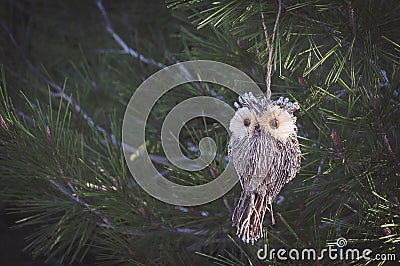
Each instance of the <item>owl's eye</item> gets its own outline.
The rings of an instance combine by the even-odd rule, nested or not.
[[[279,126],[279,121],[275,119],[274,119],[270,121],[270,125],[273,129],[277,129]]]
[[[243,123],[245,127],[246,125],[246,127],[250,126],[250,120],[249,119],[245,119]]]

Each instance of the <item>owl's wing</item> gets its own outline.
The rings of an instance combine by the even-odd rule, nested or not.
[[[291,136],[286,143],[278,142],[274,143],[276,144],[274,150],[280,152],[275,152],[269,155],[270,159],[264,167],[268,168],[265,178],[259,185],[257,191],[261,192],[266,190],[271,200],[274,200],[284,185],[285,184],[292,180],[300,169],[301,157],[301,152],[299,146],[298,140],[295,136]]]
[[[266,168],[262,166],[265,162],[261,150],[263,147],[262,143],[260,142],[260,138],[248,137],[241,138],[231,137],[228,149],[228,154],[230,158],[233,162],[235,168],[239,176],[240,180],[243,190],[248,191],[254,191],[265,179],[267,173]]]
[[[238,138],[232,137],[229,144],[228,153],[231,160],[233,160],[234,166],[239,176],[243,190],[248,191],[255,191],[264,195],[268,194],[272,200],[278,195],[284,184],[293,179],[300,168],[300,150],[298,141],[295,135],[291,137],[284,143],[268,136],[261,136],[259,137],[252,137]]]

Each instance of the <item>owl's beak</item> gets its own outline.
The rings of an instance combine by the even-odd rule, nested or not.
[[[254,129],[254,135],[259,136],[261,132],[261,129],[259,125],[256,125]]]

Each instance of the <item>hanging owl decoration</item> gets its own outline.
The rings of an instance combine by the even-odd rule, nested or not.
[[[230,122],[230,129],[232,133],[229,144],[228,153],[240,178],[241,185],[243,190],[239,201],[233,213],[232,223],[237,229],[237,236],[247,243],[253,243],[263,235],[263,221],[267,210],[271,215],[272,224],[276,223],[273,216],[272,204],[285,183],[293,179],[300,168],[301,156],[297,135],[296,118],[293,113],[299,109],[298,103],[292,103],[282,97],[275,101],[271,101],[265,97],[256,98],[250,92],[239,97],[239,103],[234,103],[237,110]]]

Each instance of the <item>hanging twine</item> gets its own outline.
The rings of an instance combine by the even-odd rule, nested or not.
[[[280,18],[281,12],[281,0],[278,0],[278,9],[277,14],[271,38],[270,36],[269,36],[263,13],[261,12],[262,25],[264,33],[266,39],[266,43],[269,49],[267,67],[267,73],[265,78],[266,84],[266,97],[269,101],[271,97],[271,77],[272,69],[273,57],[274,43],[277,30]]]

